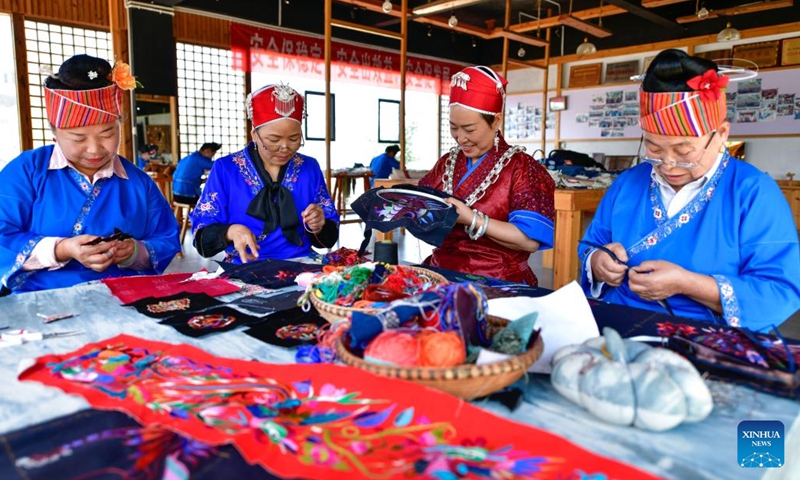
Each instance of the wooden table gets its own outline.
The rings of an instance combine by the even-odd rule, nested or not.
[[[554,283],[553,288],[557,289],[578,278],[579,260],[577,254],[578,243],[582,233],[582,217],[584,212],[592,212],[596,210],[606,190],[590,189],[555,189],[555,208],[556,212],[554,245],[553,254]],[[542,263],[547,264],[546,258]]]
[[[331,177],[333,181],[333,191],[332,196],[336,206],[340,219],[340,224],[353,223],[361,222],[361,218],[349,219],[345,219],[346,215],[354,212],[348,209],[347,202],[349,194],[345,196],[345,182],[349,182],[359,178],[363,179],[364,192],[370,189],[370,178],[374,175],[370,170],[353,172],[342,170],[343,171],[332,172]]]

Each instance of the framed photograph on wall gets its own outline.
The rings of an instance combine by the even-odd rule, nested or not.
[[[325,122],[325,113],[326,109],[324,92],[307,91],[304,96],[305,100],[306,115],[305,124],[305,136],[306,140],[324,141],[326,125]],[[331,141],[335,141],[335,94],[331,94]]]
[[[378,99],[378,143],[400,143],[400,102],[395,100]]]
[[[549,99],[549,110],[554,112],[555,111],[561,111],[566,110],[567,106],[567,97],[563,96],[559,97],[553,97]]]

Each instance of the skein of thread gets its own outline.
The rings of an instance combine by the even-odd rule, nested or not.
[[[420,348],[420,341],[414,334],[395,330],[388,330],[381,333],[371,341],[364,351],[364,359],[370,362],[384,365],[399,366],[417,366],[419,362]]]
[[[460,335],[454,331],[440,332],[423,331],[419,336],[420,347],[419,358],[419,365],[430,367],[448,367],[463,364],[466,358],[466,348]]]

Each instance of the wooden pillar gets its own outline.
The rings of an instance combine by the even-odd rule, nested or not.
[[[24,24],[24,15],[18,12],[12,13],[12,24],[14,44],[17,79],[17,94],[21,151],[29,150],[33,148],[32,123],[31,113],[30,90]]]
[[[548,109],[548,95],[549,73],[549,69],[551,33],[552,28],[547,28],[546,37],[547,44],[545,48],[543,84],[542,114],[541,137],[541,149],[544,153],[547,151],[546,144],[546,121]],[[550,10],[548,10],[548,17],[552,14]]]
[[[109,22],[111,33],[114,56],[116,61],[130,63],[129,53],[128,30],[128,18],[127,11],[125,7],[125,0],[109,0]],[[135,161],[135,149],[133,145],[132,108],[133,92],[126,92],[123,99],[122,106],[121,133],[121,140],[119,153],[126,158]]]
[[[502,76],[508,80],[508,61],[510,46],[510,42],[508,37],[503,37],[503,46],[502,69]],[[504,29],[510,29],[511,9],[511,0],[506,0],[505,8]],[[505,136],[505,110],[501,116],[500,130]],[[505,102],[503,106],[505,109]]]
[[[408,0],[401,0],[401,15],[402,19],[401,24],[400,53],[401,57],[400,62],[400,81],[401,85],[400,96],[400,116],[399,120],[400,148],[403,153],[401,159],[400,166],[402,171],[406,171],[406,143],[405,120],[406,79],[407,67],[407,50],[408,28]]]
[[[331,77],[332,39],[332,0],[325,0],[324,13],[324,50],[325,66],[324,70],[325,74],[325,104],[326,102],[325,119],[326,129],[325,133],[326,155],[326,179],[328,191],[332,191],[331,178],[331,147],[330,145],[332,133],[331,104],[331,91],[330,87]]]

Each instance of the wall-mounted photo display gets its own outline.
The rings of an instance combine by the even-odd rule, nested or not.
[[[606,65],[605,83],[631,82],[631,77],[639,74],[639,60],[633,60],[622,62],[610,63]]]
[[[378,99],[378,143],[400,143],[400,102],[395,100]]]
[[[326,129],[325,118],[325,113],[326,109],[324,92],[307,91],[305,94],[305,106],[306,110],[305,129],[305,136],[306,140],[324,141]],[[335,117],[335,95],[331,93],[331,141],[335,141]]]

